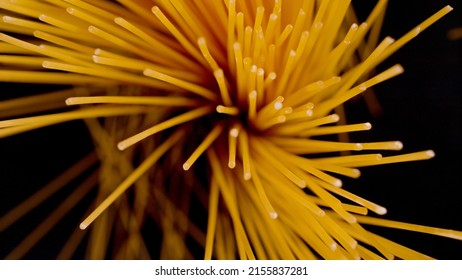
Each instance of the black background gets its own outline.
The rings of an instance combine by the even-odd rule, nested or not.
[[[437,153],[433,160],[375,167],[363,168],[361,177],[357,180],[347,180],[344,185],[346,189],[388,208],[387,218],[391,219],[438,227],[462,230],[462,200],[460,195],[461,153],[461,106],[462,82],[461,39],[453,41],[447,39],[447,30],[462,26],[460,1],[392,1],[388,9],[382,34],[398,38],[448,3],[456,9],[425,31],[378,67],[383,70],[397,63],[403,64],[405,73],[374,88],[384,112],[380,115],[372,117],[362,101],[353,102],[347,108],[348,122],[353,123],[370,121],[374,127],[371,131],[355,134],[352,140],[367,141],[400,140],[404,143],[404,153],[432,149]],[[61,173],[84,154],[91,150],[92,143],[82,122],[72,122],[42,129],[0,140],[0,216],[23,200],[35,190]],[[423,234],[371,227],[370,229],[404,245],[440,259],[462,259],[462,242]],[[3,232],[0,238],[0,258],[2,258],[60,202],[59,195],[49,202],[39,207],[25,219]],[[74,226],[78,225],[83,210],[77,208],[33,250],[25,257],[33,259],[53,259]],[[0,84],[0,99],[26,95],[33,91],[46,92],[50,90],[49,86],[33,86]],[[360,14],[368,12],[372,1],[353,1]],[[59,194],[68,195],[72,185]],[[82,205],[89,204],[85,200]]]

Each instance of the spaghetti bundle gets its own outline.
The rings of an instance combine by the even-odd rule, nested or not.
[[[370,130],[371,123],[346,124],[341,106],[375,85],[402,73],[403,67],[396,65],[380,73],[373,73],[376,66],[452,9],[446,6],[397,40],[387,37],[378,41],[387,1],[379,0],[365,22],[358,23],[350,1],[290,1],[276,0],[242,1],[237,0],[209,1],[164,0],[160,1],[0,0],[0,81],[68,85],[69,89],[5,101],[0,106],[4,120],[0,121],[0,136],[5,137],[72,120],[85,120],[95,145],[95,152],[88,155],[62,175],[0,219],[0,230],[5,229],[85,171],[94,170],[57,209],[10,253],[9,258],[22,258],[69,210],[96,188],[97,195],[81,222],[59,254],[59,258],[71,258],[84,237],[88,234],[87,258],[125,258],[149,258],[151,254],[144,228],[150,219],[156,221],[162,232],[161,258],[193,258],[196,245],[203,248],[204,259],[394,259],[424,259],[429,257],[366,230],[362,225],[376,225],[462,239],[462,232],[409,224],[372,217],[367,213],[386,214],[386,208],[350,192],[342,182],[343,177],[359,178],[359,167],[429,159],[435,154],[430,150],[384,157],[379,151],[399,151],[404,145],[398,141],[357,143],[335,140],[332,136]],[[198,217],[206,212],[206,224]]]

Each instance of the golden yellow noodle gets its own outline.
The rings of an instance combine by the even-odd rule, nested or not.
[[[378,74],[374,74],[375,67],[409,41],[453,9],[446,6],[397,40],[387,37],[379,41],[387,0],[379,0],[365,22],[358,22],[349,1],[224,0],[215,2],[172,0],[158,1],[0,0],[0,81],[67,85],[72,88],[50,93],[3,101],[1,105],[0,138],[72,120],[84,120],[94,141],[96,150],[32,196],[0,218],[0,231],[5,230],[82,173],[93,172],[68,197],[6,257],[15,259],[24,257],[38,241],[93,189],[96,194],[80,225],[71,235],[57,258],[71,258],[88,235],[85,257],[91,259],[113,258],[140,259],[153,257],[147,234],[142,231],[151,218],[163,232],[159,257],[174,259],[195,257],[191,241],[204,248],[204,259],[405,259],[430,258],[366,230],[362,225],[375,225],[432,234],[461,240],[462,232],[402,223],[368,216],[369,210],[381,216],[387,212],[386,208],[349,192],[339,175],[358,179],[360,167],[429,159],[435,155],[431,150],[383,157],[378,151],[400,151],[404,145],[399,141],[388,141],[359,143],[350,142],[343,134],[371,130],[371,123],[346,124],[342,105],[375,85],[403,73],[403,66],[396,65]],[[202,208],[207,210],[209,217],[198,220]],[[337,142],[325,135],[343,135]],[[99,169],[91,169],[99,158]]]

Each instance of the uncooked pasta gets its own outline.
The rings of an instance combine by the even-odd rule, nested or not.
[[[424,259],[430,257],[375,234],[363,226],[372,225],[432,234],[462,240],[462,232],[398,222],[376,217],[387,213],[386,205],[379,205],[350,191],[343,178],[358,178],[362,167],[431,159],[436,154],[431,150],[402,153],[403,143],[393,140],[358,142],[346,141],[345,135],[374,129],[370,122],[348,123],[342,105],[371,91],[367,90],[404,72],[399,63],[381,72],[375,70],[379,64],[453,9],[445,6],[400,38],[379,37],[387,1],[379,0],[365,21],[359,22],[350,1],[225,0],[221,1],[162,1],[0,0],[0,82],[63,85],[67,88],[44,94],[1,101],[0,137],[6,137],[69,121],[84,120],[93,141],[94,151],[0,218],[0,230],[4,231],[71,182],[79,180],[72,193],[6,256],[11,259],[23,258],[72,209],[92,193],[92,202],[56,257],[72,258],[78,248],[84,246],[86,258],[146,259],[151,257],[150,236],[144,229],[154,221],[162,235],[159,257],[170,259],[193,258],[198,249],[204,259]]]

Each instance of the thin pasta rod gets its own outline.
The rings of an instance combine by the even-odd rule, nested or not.
[[[224,252],[228,252],[225,247],[225,240],[224,236],[228,237],[230,234],[225,235],[224,233],[223,224],[223,214],[218,214],[216,229],[216,233],[217,239],[216,237],[214,246],[215,252],[215,254],[217,259],[226,259],[226,253]]]
[[[89,55],[76,51],[51,44],[43,43],[37,46],[40,48],[41,53],[42,53],[49,57],[61,57],[63,61],[68,61],[72,64],[80,65],[89,67],[94,68],[102,68],[103,66],[94,64]],[[73,60],[73,62],[69,61]]]
[[[220,68],[213,56],[211,55],[210,51],[207,46],[207,42],[205,38],[204,37],[200,37],[197,41],[197,43],[201,52],[205,59],[208,63],[212,71],[216,71],[216,70],[220,69]]]
[[[250,69],[250,72],[247,73],[247,91],[249,94],[250,96],[250,93],[256,90],[256,79],[258,67],[254,64],[253,64]]]
[[[353,194],[341,188],[337,188],[330,185],[320,180],[316,180],[319,184],[321,186],[328,191],[338,195],[356,203],[363,206],[379,215],[383,215],[387,213],[387,209],[386,208]]]
[[[287,24],[284,28],[283,30],[277,38],[275,42],[275,45],[278,50],[284,43],[291,34],[293,32],[294,26],[290,24]]]
[[[326,202],[330,208],[334,210],[341,218],[349,223],[356,223],[356,219],[353,215],[349,213],[342,207],[342,203],[335,197],[330,193],[324,189],[317,183],[316,178],[309,176],[304,175],[303,178],[307,183],[307,187],[315,194]],[[329,183],[324,183],[329,185]]]
[[[187,112],[183,114],[169,119],[165,121],[155,125],[145,130],[118,143],[117,146],[120,151],[124,150],[138,142],[152,135],[169,128],[186,122],[191,121],[205,115],[209,114],[213,110],[209,107],[205,106]]]
[[[354,40],[351,41],[350,45],[342,56],[336,67],[338,68],[336,69],[344,69],[350,67],[359,62],[355,56],[355,52],[357,51],[364,39],[366,35],[370,28],[369,24],[366,22],[362,22],[364,23],[359,24],[359,28],[354,37]],[[350,22],[358,22],[358,20],[354,19],[356,20],[350,20]],[[375,45],[374,48],[376,47]]]
[[[209,133],[194,151],[188,159],[184,162],[183,166],[182,166],[185,171],[189,170],[190,168],[196,161],[213,143],[220,135],[223,130],[223,125],[221,124],[217,124]]]
[[[316,81],[304,86],[292,93],[286,96],[286,102],[287,106],[299,106],[304,104],[314,96],[318,95],[322,95],[324,92],[332,90],[332,86],[339,84],[342,78],[338,76],[334,76],[324,81],[322,80]]]
[[[338,179],[321,171],[312,165],[309,159],[302,158],[286,152],[278,147],[273,145],[269,142],[265,142],[266,146],[270,147],[276,157],[282,159],[286,159],[302,170],[303,170],[314,176],[319,178],[337,187],[342,187],[342,182]]]
[[[258,260],[264,260],[268,259],[264,248],[268,248],[262,243],[261,238],[257,232],[262,228],[257,228],[253,220],[254,216],[244,215],[242,218],[244,226],[245,226],[247,234],[251,243],[252,243],[252,247]],[[252,206],[256,206],[248,202],[245,196],[240,196],[239,199],[240,202],[245,209],[248,209],[250,213],[256,211]]]
[[[386,141],[382,142],[361,143],[363,150],[400,150],[404,147],[403,146],[402,142],[398,141]]]
[[[253,90],[249,93],[248,98],[248,119],[251,120],[255,118],[257,109],[257,91]]]
[[[454,9],[451,6],[447,5],[417,26],[403,36],[387,49],[377,57],[375,63],[370,67],[374,67],[380,63],[391,55],[427,28],[433,24]]]
[[[53,43],[57,45],[76,51],[80,53],[91,54],[94,52],[94,49],[86,46],[57,36],[38,30],[37,30],[33,32],[34,37]]]
[[[137,2],[133,2],[132,0],[117,0],[121,4],[126,8],[127,12],[127,18],[131,17],[134,22],[142,23],[146,25],[150,28],[155,30],[159,30],[159,33],[164,32],[168,32],[168,31],[163,24],[154,18],[153,19],[152,12],[148,9],[147,9]],[[133,15],[137,15],[134,18]]]
[[[355,251],[351,253],[347,251],[347,250],[340,246],[339,246],[337,250],[342,257],[337,259],[344,260],[360,260],[360,257],[358,252],[356,249]],[[351,252],[351,249],[350,250]]]
[[[313,256],[313,255],[310,250],[309,252],[309,247],[305,244],[304,240],[302,240],[300,236],[295,233],[291,231],[282,231],[281,233],[283,236],[284,240],[286,240],[288,247],[293,255],[293,259],[296,260],[305,259],[309,256]],[[283,259],[287,259],[289,258],[285,258]],[[307,254],[308,251],[308,255]]]
[[[389,37],[385,37],[382,41],[374,50],[368,58],[367,58],[358,66],[351,71],[351,75],[344,83],[339,91],[342,94],[356,82],[365,72],[369,69],[370,65],[374,63],[379,55],[387,49],[391,44],[395,42],[394,38]]]
[[[201,16],[194,14],[194,7],[187,2],[182,3],[178,1],[170,1],[172,4],[179,13],[186,23],[186,26],[194,32],[188,32],[191,36],[191,37],[199,35],[204,33],[208,33],[213,32],[213,28],[209,28],[202,20]],[[216,36],[210,36],[211,42],[211,49],[213,53],[221,53],[218,47],[221,43],[216,40]],[[221,60],[220,64],[226,63],[226,60]],[[218,59],[222,58],[220,55]],[[222,36],[217,36],[218,37]]]
[[[256,9],[255,17],[254,22],[253,30],[261,30],[262,28],[262,23],[265,11],[265,7],[260,4]],[[255,33],[254,36],[253,41],[255,41],[256,35]],[[255,46],[251,48],[254,49],[255,47]],[[245,12],[244,14],[246,14]]]
[[[143,106],[100,106],[98,107],[88,108],[76,110],[68,112],[59,113],[29,117],[0,121],[0,128],[5,128],[24,125],[31,125],[38,124],[44,122],[58,123],[78,119],[91,118],[112,116],[123,115],[133,113],[139,113],[146,112],[147,108]]]
[[[238,126],[234,125],[229,131],[228,142],[229,152],[228,150],[229,155],[228,160],[228,167],[232,169],[233,168],[235,168],[236,164],[237,143],[237,139],[240,131],[240,129]]]
[[[341,205],[346,211],[357,214],[363,215],[367,215],[368,211],[367,207],[354,205],[343,203],[341,203]],[[323,206],[327,207],[329,206],[325,201],[320,198],[316,196],[311,195],[307,195],[307,198],[319,206]]]
[[[151,10],[154,15],[158,18],[165,27],[178,41],[191,56],[195,58],[198,62],[207,67],[207,63],[202,55],[188,40],[167,18],[158,6],[154,6]]]
[[[291,31],[290,37],[285,50],[285,55],[284,55],[280,57],[284,59],[281,61],[286,61],[290,51],[295,49],[299,39],[300,38],[303,31],[305,31],[306,14],[304,10],[300,9],[295,20],[295,22]],[[281,42],[280,41],[276,43],[277,47],[281,46]]]
[[[358,224],[351,224],[345,226],[350,227],[357,232],[365,237],[371,245],[379,251],[385,258],[389,260],[393,260],[394,256],[381,242],[374,238],[375,237],[363,228],[363,227]]]
[[[315,136],[324,135],[335,134],[353,132],[370,130],[373,126],[369,123],[360,123],[362,124],[342,125],[333,126],[325,127],[319,127],[311,129],[307,131],[302,135],[306,136]]]
[[[70,37],[70,33],[68,31],[46,24],[33,21],[27,20],[22,19],[9,16],[3,16],[2,19],[5,23],[20,27],[20,28],[25,29],[25,28],[29,29],[31,33],[36,30],[40,30],[48,33],[58,35],[64,37]],[[78,36],[78,32],[77,34],[74,36]]]
[[[233,44],[234,64],[236,68],[235,76],[237,88],[237,92],[236,96],[238,101],[241,102],[243,101],[245,88],[245,82],[246,76],[245,78],[244,60],[241,45],[237,42]]]
[[[243,181],[241,177],[238,177],[243,184],[246,187],[244,192],[237,192],[240,209],[247,211],[247,214],[242,217],[246,231],[249,231],[249,237],[252,241],[252,247],[255,247],[255,254],[267,256],[265,250],[271,255],[276,256],[275,251],[272,247],[272,243],[278,244],[282,244],[282,239],[280,238],[278,229],[279,223],[271,221],[267,218],[264,207],[258,202],[258,198],[254,186],[248,181]],[[270,230],[270,228],[274,229],[273,239],[269,238],[270,236],[266,235],[264,229]],[[255,223],[258,218],[259,223]]]
[[[151,61],[156,62],[159,60],[158,57],[151,52],[129,42],[113,34],[107,32],[97,27],[91,25],[88,28],[88,32],[106,41],[118,46],[139,56]]]
[[[311,165],[316,168],[325,171],[332,172],[338,174],[339,174],[353,178],[358,178],[361,174],[360,170],[355,168],[346,167],[328,163],[316,161],[311,159],[306,159],[310,164]]]
[[[114,19],[115,15],[109,15],[106,20],[101,18],[104,18],[103,13],[93,13],[100,8],[95,7],[89,8],[85,10],[73,7],[68,7],[66,10],[67,13],[83,21],[85,25],[89,25],[94,27],[99,30],[105,30],[104,34],[110,34],[110,37],[117,39],[111,43],[115,43],[117,45],[119,45],[119,42],[125,42],[119,46],[128,46],[129,45],[140,51],[144,50],[138,46],[143,46],[144,42],[132,33],[128,32],[124,29],[121,29],[118,25],[114,25]],[[87,30],[93,33],[90,29]],[[125,38],[122,40],[119,38]]]
[[[227,0],[229,1],[224,1],[228,13],[227,18],[226,32],[227,36],[227,57],[229,69],[231,73],[236,73],[236,65],[233,46],[235,42],[235,36],[236,12],[236,0]]]
[[[264,90],[264,79],[265,71],[263,68],[259,68],[257,69],[256,86],[256,106],[257,108],[261,108],[263,100]]]
[[[267,212],[269,217],[272,219],[277,219],[278,215],[271,203],[266,193],[262,183],[258,174],[254,166],[251,166],[252,177],[252,181],[254,185],[259,198],[264,208]]]
[[[252,162],[251,158],[250,149],[249,138],[247,133],[245,130],[241,130],[238,137],[238,144],[240,148],[243,167],[243,177],[246,181],[251,179],[252,175],[251,170]]]
[[[332,186],[340,187],[342,186],[342,182],[341,180],[326,173],[311,165],[309,161],[305,161],[302,157],[291,157],[292,161],[301,169],[318,178],[328,183],[334,185]]]
[[[150,168],[156,163],[159,158],[167,152],[170,148],[176,144],[184,134],[184,130],[177,130],[166,140],[137,167],[116,189],[102,202],[98,206],[85,220],[81,222],[80,227],[83,231],[85,229],[100,215],[111,205],[135,182]]]
[[[222,36],[226,31],[226,23],[227,19],[226,10],[223,5],[222,1],[218,1],[215,5],[207,5],[209,4],[204,2],[198,1],[193,2],[187,2],[188,4],[190,3],[196,6],[196,11],[198,12],[197,17],[201,18],[201,20],[205,20],[209,33],[213,33],[213,35],[216,39],[220,41],[219,45],[226,46],[226,36]],[[223,61],[227,62],[226,61],[226,53],[222,53]]]
[[[281,96],[286,96],[283,94],[287,88],[286,86],[290,76],[289,74],[291,73],[296,64],[297,55],[296,51],[290,49],[287,60],[285,60],[285,64],[281,74],[279,76],[279,82],[274,93]]]
[[[451,230],[440,228],[419,225],[389,220],[380,219],[372,217],[364,216],[356,216],[359,222],[363,224],[373,225],[378,226],[398,229],[417,232],[423,233],[445,237],[460,240],[462,240],[462,231]]]
[[[2,42],[0,40],[0,52],[3,54],[19,54],[28,55],[35,54],[34,52],[24,49],[18,48],[8,43]]]
[[[273,39],[275,37],[276,31],[276,25],[280,23],[280,19],[279,15],[275,13],[271,13],[269,16],[267,25],[265,31],[264,37],[267,44],[274,42]]]
[[[236,241],[236,237],[228,233],[233,232],[232,223],[231,219],[226,218],[228,219],[225,219],[223,224],[225,229],[223,231],[224,238],[226,243],[225,242],[226,249],[225,256],[227,256],[223,259],[235,259],[237,255],[239,248],[238,250],[238,245]]]
[[[266,215],[263,205],[259,203],[255,203],[258,199],[255,189],[251,186],[248,187],[250,188],[246,188],[246,192],[253,198],[252,206],[258,208],[255,210],[250,212],[252,213],[248,220],[261,230],[259,230],[261,239],[264,244],[264,247],[270,256],[274,259],[294,259],[293,251],[288,248],[289,247],[288,240],[284,236],[283,232],[284,228],[280,221],[272,219]],[[242,208],[247,209],[248,207],[243,206]],[[271,235],[267,234],[271,231]],[[247,184],[249,183],[245,182]]]
[[[225,79],[223,70],[221,68],[214,71],[214,75],[217,81],[219,88],[222,101],[225,106],[231,106],[232,104],[228,89],[228,85],[226,79]]]
[[[316,220],[310,220],[309,226],[306,226],[307,222],[302,221],[301,224],[296,223],[290,218],[285,219],[287,208],[285,211],[281,211],[281,219],[283,219],[289,228],[294,231],[310,245],[322,258],[329,259],[339,259],[339,256],[335,254],[338,253],[337,244],[332,238],[325,230],[326,228],[321,226]],[[302,216],[308,218],[310,214],[306,214]],[[310,223],[313,222],[313,224]]]
[[[362,144],[358,143],[351,143],[335,142],[319,140],[314,140],[298,138],[280,137],[271,137],[271,141],[277,145],[283,148],[289,152],[304,154],[313,153],[319,153],[339,151],[362,151]]]
[[[197,32],[196,26],[198,22],[202,21],[199,19],[195,20],[197,22],[189,24],[186,19],[186,17],[191,17],[191,14],[183,15],[178,8],[179,5],[175,5],[172,0],[166,0],[168,1],[163,1],[157,4],[163,13],[168,16],[169,20],[171,19],[172,24],[180,31],[182,36],[189,42],[194,42],[199,36],[203,34],[203,32]],[[151,4],[145,8],[149,9],[152,4]]]
[[[121,2],[127,2],[122,0],[117,2],[109,1],[92,1],[91,4],[92,5],[96,7],[100,8],[106,11],[112,15],[108,18],[108,20],[112,20],[116,16],[122,16],[134,22],[139,23],[144,22],[144,19],[140,18],[140,14],[134,13],[124,4],[121,5]],[[150,28],[149,23],[145,23],[147,24],[146,28]],[[67,8],[70,5],[66,5]],[[90,11],[94,10],[90,8]],[[151,16],[151,20],[152,18],[152,14],[150,14]],[[148,10],[146,13],[149,14]],[[81,0],[76,0],[79,1]]]
[[[3,2],[0,2],[0,6],[1,8],[15,12],[19,14],[25,15],[34,18],[38,18],[38,17],[40,14],[39,9],[35,9],[30,7],[29,8],[18,5],[13,3],[9,3],[5,1],[1,1]]]
[[[161,42],[159,34],[148,34],[149,30],[144,29],[144,30],[140,27],[135,25],[124,18],[118,17],[114,19],[115,23],[124,28],[138,37],[161,54],[157,59],[160,62],[165,65],[178,68],[178,66],[182,66],[185,69],[197,69],[197,63],[186,56],[182,53],[177,51],[174,47],[170,46],[164,42]]]
[[[276,52],[276,48],[275,44],[270,44],[268,47],[268,54],[267,54],[265,63],[263,66],[266,72],[269,73],[274,73],[275,69]]]
[[[239,113],[239,108],[237,107],[229,107],[221,105],[219,105],[216,107],[216,111],[219,113],[233,116],[237,116]]]
[[[119,84],[123,83],[132,84],[137,84],[150,87],[161,89],[173,89],[172,85],[160,81],[138,76],[138,75],[130,73],[119,71],[112,69],[97,68],[93,67],[88,67],[76,65],[63,63],[57,63],[49,61],[45,61],[42,65],[45,69],[59,70],[72,73],[76,73],[91,76],[97,77],[102,80],[104,79],[112,82],[116,82]]]
[[[269,238],[269,236],[264,234],[271,231],[273,224],[268,224],[266,220],[259,218],[261,217],[256,217],[256,213],[252,212],[250,215],[251,218],[253,218],[251,224],[255,225],[255,227],[259,229],[261,239],[265,246],[265,250],[270,259],[282,259],[282,255],[290,255],[290,251],[285,248],[278,250],[277,244],[281,244],[280,237],[277,231],[273,238]]]
[[[276,203],[277,203],[281,196],[286,196],[302,205],[307,209],[311,211],[314,215],[321,216],[325,215],[324,211],[311,201],[301,189],[297,188],[285,188],[278,191],[282,192],[279,197],[273,192],[268,192],[269,198]],[[262,171],[260,175],[262,181],[265,180],[266,184],[280,186],[287,186],[287,184],[291,184],[291,181],[281,173],[277,172],[277,170],[267,162],[260,162],[259,167]]]
[[[187,107],[194,107],[198,105],[197,100],[189,98],[183,97],[173,96],[169,97],[149,96],[92,96],[90,97],[70,97],[65,100],[65,104],[70,105],[97,104],[125,104],[142,105],[165,106],[169,106],[176,107],[174,106]]]
[[[142,73],[146,76],[153,78],[157,80],[162,81],[177,87],[182,88],[212,101],[216,100],[216,94],[208,89],[201,86],[196,85],[196,84],[185,81],[148,68]]]
[[[324,243],[329,249],[329,250],[334,251],[337,249],[337,244],[322,225],[312,216],[312,212],[311,211],[302,216],[306,218],[300,221],[300,225],[299,227],[296,223],[295,225],[295,229],[304,228],[302,229],[308,230],[312,230]],[[305,234],[301,235],[305,237]],[[322,199],[317,198],[320,200]]]
[[[62,115],[57,119],[53,118],[49,119],[43,120],[42,121],[7,127],[0,129],[0,138],[14,135],[39,128],[56,124],[63,122],[80,119],[115,116],[136,114],[145,113],[146,109],[141,111],[135,108],[125,108],[124,110],[120,109],[120,108],[114,111],[109,110],[107,113],[106,110],[99,109],[94,112],[90,112],[86,111],[84,115],[79,115],[73,116],[67,115],[63,117]]]
[[[360,245],[358,245],[357,248],[358,252],[360,255],[362,259],[367,260],[383,260],[385,259],[378,255],[366,248]]]
[[[322,103],[318,109],[321,112],[327,112],[336,107],[342,104],[373,86],[384,81],[394,77],[405,72],[402,66],[398,64],[373,77],[365,82],[345,92],[339,96],[336,96],[331,99],[327,101]]]
[[[49,111],[61,109],[65,107],[63,104],[62,99],[61,101],[57,101],[51,102],[40,103],[31,107],[21,107],[17,109],[3,110],[0,109],[0,118],[4,119],[7,118],[17,117],[27,115],[31,115],[36,114],[40,112],[49,112]],[[36,95],[33,95],[34,98],[36,98]]]
[[[105,85],[109,85],[114,84],[117,82],[97,77],[91,77],[79,74],[67,73],[46,72],[30,71],[6,70],[0,70],[0,81],[5,82],[37,83],[44,84],[65,84],[84,85],[88,84]]]
[[[284,97],[280,96],[278,96],[271,102],[266,105],[261,109],[257,112],[257,117],[256,115],[255,123],[263,124],[266,120],[270,119],[275,116],[275,115],[279,110],[283,108]]]
[[[204,260],[211,260],[212,258],[213,245],[214,243],[217,224],[217,216],[219,201],[219,190],[217,184],[214,179],[211,183],[209,198],[209,206],[207,228],[206,240],[205,247]]]
[[[321,125],[329,124],[338,122],[340,119],[339,115],[333,114],[323,117],[296,123],[287,123],[286,125],[273,128],[272,131],[280,135],[292,135],[303,134],[304,132]]]
[[[59,15],[55,13],[50,13],[50,11],[45,9],[42,9],[42,11],[47,11],[47,13],[45,14],[40,14],[37,18],[41,21],[55,27],[75,33],[81,33],[85,29],[84,28],[81,23],[83,23],[81,21],[77,21],[69,20],[69,18],[65,19],[66,21],[58,18],[62,15]],[[93,41],[96,39],[94,38],[93,38],[88,41]]]
[[[355,36],[359,28],[359,26],[355,23],[353,23],[350,27],[342,42],[339,44],[331,51],[326,59],[327,61],[326,66],[326,70],[323,72],[327,74],[331,74],[336,75],[338,71],[338,64],[347,49],[351,46],[351,41],[355,40]]]
[[[73,5],[93,14],[98,16],[109,20],[113,18],[114,14],[104,9],[98,7],[94,5],[87,3],[83,1],[75,0],[64,0],[65,2]]]
[[[363,58],[372,52],[373,46],[377,45],[382,28],[384,18],[388,2],[388,0],[379,0],[376,5],[366,20],[366,22],[372,24],[371,29],[369,33],[368,38],[361,55]]]
[[[106,112],[101,113],[101,109],[94,112],[85,112],[90,114],[80,115],[76,115],[75,117],[71,117],[67,116],[64,118],[50,119],[38,122],[31,123],[22,125],[7,127],[0,129],[0,138],[7,137],[21,133],[32,130],[47,126],[49,126],[68,121],[79,119],[94,118],[104,116],[102,117],[125,115],[138,114],[143,113],[146,111],[134,110],[121,110],[113,112],[106,113]]]
[[[310,120],[313,113],[313,109],[314,105],[311,103],[307,104],[301,108],[296,108],[295,110],[291,107],[286,107],[283,112],[284,112],[286,119],[287,122],[298,123],[302,122],[303,121]]]
[[[255,37],[255,45],[253,49],[253,53],[251,57],[256,65],[261,65],[264,61],[264,57],[266,56],[266,52],[267,50],[264,45],[265,44],[262,30],[260,27],[260,29],[254,31]]]
[[[332,157],[320,158],[312,159],[313,162],[325,163],[338,165],[345,166],[345,164],[354,164],[355,162],[376,161],[380,160],[383,156],[380,154],[366,154],[364,155],[354,155],[346,156]]]
[[[14,65],[23,66],[27,66],[41,69],[42,68],[42,64],[45,59],[44,57],[17,56],[11,55],[0,55],[0,63],[3,64]]]
[[[335,222],[327,215],[321,217],[315,216],[315,217],[329,232],[331,236],[337,240],[353,257],[358,256],[357,252],[355,252],[358,242],[347,232]],[[339,246],[338,249],[342,249]]]
[[[262,148],[263,145],[259,145],[258,143],[265,143],[259,139],[253,139],[255,140],[251,142],[251,146],[255,151],[257,155],[262,158],[263,161],[267,161],[271,164],[281,173],[285,176],[296,185],[301,188],[307,187],[306,186],[306,182],[295,174],[277,159],[273,157],[273,155],[267,150]],[[254,161],[259,162],[257,159]]]
[[[111,231],[107,229],[113,228],[112,227],[116,217],[116,213],[107,213],[107,212],[101,215],[97,223],[95,223],[92,229],[89,233],[89,248],[86,253],[86,259],[103,259],[105,255],[104,254],[108,247],[109,241],[108,241]],[[100,191],[97,197],[94,202],[95,205],[91,204],[91,209],[92,209],[99,203],[102,191]],[[125,212],[127,208],[123,207],[123,202],[118,206],[120,213]],[[122,223],[124,227],[124,221],[122,218]],[[80,218],[85,218],[90,212],[85,216]]]
[[[182,79],[190,82],[199,83],[203,82],[204,78],[199,71],[192,73],[191,71],[187,71],[179,69],[168,68],[163,66],[156,65],[148,62],[144,60],[136,59],[132,59],[125,57],[105,57],[98,55],[93,55],[92,58],[95,63],[102,65],[109,66],[113,66],[121,68],[130,70],[143,71],[148,68],[152,69],[156,71],[161,72],[174,77],[181,77]],[[94,51],[99,53],[102,51]]]
[[[387,249],[391,251],[391,253],[399,258],[403,259],[418,260],[416,259],[423,260],[432,260],[433,258],[418,252],[406,247],[375,234],[371,233],[370,234],[376,239],[382,243]]]
[[[315,46],[319,44],[325,44],[317,41],[322,30],[324,25],[323,21],[319,21],[315,20],[312,24],[310,31],[305,34],[302,33],[301,37],[302,37],[301,41],[306,41],[298,46],[302,49],[297,49],[297,61],[307,61],[312,60],[313,62],[311,65],[313,68],[316,62],[318,55],[316,52]],[[299,83],[295,83],[297,81],[303,80],[303,76],[307,71],[311,72],[310,65],[305,66],[301,63],[297,63],[293,72],[293,78],[288,86],[287,90],[291,91],[299,87]],[[321,13],[319,9],[316,17],[321,16]],[[325,1],[321,4],[327,3],[329,1]]]
[[[375,159],[361,161],[361,160],[354,162],[340,163],[338,164],[347,167],[360,167],[380,165],[393,163],[404,162],[414,161],[421,160],[425,160],[433,158],[435,155],[434,151],[430,150],[426,150],[428,151],[424,151],[399,155],[395,156],[383,157],[379,157]]]

